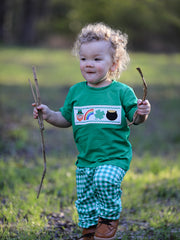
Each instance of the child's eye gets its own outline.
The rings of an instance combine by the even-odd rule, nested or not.
[[[97,61],[101,61],[101,59],[100,58],[96,58],[93,60]]]
[[[87,60],[83,57],[79,59],[82,61],[84,61]]]

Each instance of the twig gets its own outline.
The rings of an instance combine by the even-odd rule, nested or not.
[[[142,105],[143,104],[143,100],[144,102],[147,96],[147,85],[142,73],[141,69],[140,68],[136,68],[138,72],[139,72],[143,82],[143,87],[144,85],[143,90],[143,95],[142,102],[139,104]],[[133,121],[128,124],[128,126],[129,126],[135,123],[136,120],[138,115],[137,112],[135,112]]]
[[[42,111],[38,110],[38,120],[41,136],[42,153],[43,154],[44,166],[43,172],[40,184],[37,196],[38,199],[39,197],[39,196],[42,186],[43,182],[46,172],[46,157],[45,148],[44,137],[43,133],[44,127],[43,120]],[[29,78],[28,80],[31,87],[31,89],[35,103],[36,103],[36,107],[40,105],[41,103],[40,93],[39,88],[37,77],[35,69],[35,67],[33,67],[33,72],[35,84],[36,92],[36,96],[32,85],[32,84]]]
[[[142,101],[146,101],[145,100],[147,96],[147,85],[142,73],[141,69],[140,68],[136,68],[140,74],[143,82],[144,88],[143,89],[144,93],[143,96]]]
[[[36,95],[35,95],[33,87],[31,82],[30,79],[28,79],[31,89],[34,100],[37,106],[38,103],[37,102]]]

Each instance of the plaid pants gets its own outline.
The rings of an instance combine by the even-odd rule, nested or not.
[[[78,212],[79,218],[79,226],[83,228],[88,228],[89,226],[96,225],[98,221],[99,217],[114,220],[119,219],[122,208],[121,203],[121,194],[122,192],[120,188],[122,180],[125,175],[125,171],[119,167],[110,165],[104,165],[94,168],[77,168],[76,173],[77,195],[76,207]]]

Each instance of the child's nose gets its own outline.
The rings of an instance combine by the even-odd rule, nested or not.
[[[93,61],[89,60],[86,62],[86,67],[93,67],[94,66]]]

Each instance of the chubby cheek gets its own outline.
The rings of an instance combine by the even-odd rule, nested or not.
[[[84,69],[84,64],[80,63],[80,69],[82,73]]]
[[[84,70],[84,66],[82,65],[80,65],[80,70],[83,77],[85,78],[86,74]]]
[[[101,72],[102,72],[102,71],[104,68],[103,64],[100,64],[96,63],[94,67],[95,67],[96,71]]]
[[[107,66],[99,65],[101,66],[97,66],[96,69],[99,74],[107,74],[105,73],[109,70],[105,67]]]

